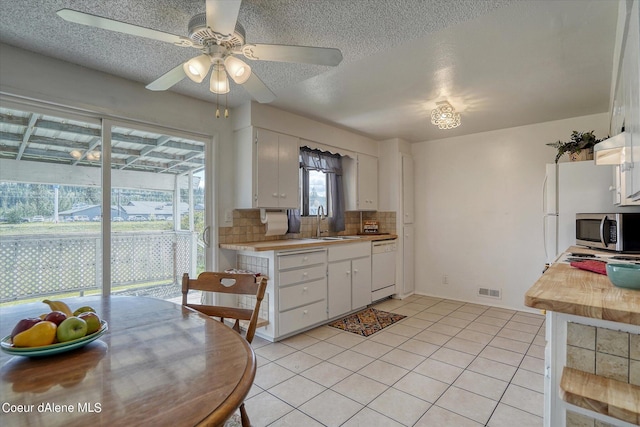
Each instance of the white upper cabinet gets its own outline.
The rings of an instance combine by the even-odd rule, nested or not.
[[[299,203],[299,138],[259,128],[248,127],[235,132],[236,176],[236,208],[297,208]]]
[[[345,202],[347,210],[353,210],[374,211],[378,209],[378,158],[372,156],[358,153],[355,160],[347,157],[343,163],[345,190]]]
[[[624,88],[625,130],[628,134],[626,151],[630,152],[630,158],[626,159],[626,169],[632,168],[626,179],[626,196],[634,201],[640,201],[640,11],[639,0],[632,3],[629,20],[627,38],[622,60],[622,79]]]
[[[639,1],[635,0],[631,2],[621,1],[620,6],[618,28],[619,33],[618,37],[620,49],[617,72],[614,72],[614,78],[613,82],[615,94],[612,105],[611,126],[610,131],[612,136],[617,135],[624,129],[624,149],[620,148],[619,166],[616,167],[616,204],[625,205],[640,204],[640,18]]]

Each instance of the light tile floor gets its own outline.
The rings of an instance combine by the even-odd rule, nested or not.
[[[258,361],[258,368],[254,384],[245,402],[253,426],[349,426],[383,427],[404,426],[462,427],[467,426],[542,426],[543,398],[544,317],[536,314],[422,296],[412,296],[403,300],[386,300],[376,305],[378,309],[404,314],[407,318],[367,338],[326,326],[322,326],[273,344],[256,336],[253,342]]]

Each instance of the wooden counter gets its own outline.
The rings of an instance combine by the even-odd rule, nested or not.
[[[545,387],[545,402],[544,427],[553,427],[561,425],[574,425],[569,422],[570,417],[579,416],[581,421],[587,420],[591,426],[596,418],[611,425],[632,426],[640,420],[639,409],[640,386],[632,384],[632,369],[628,369],[626,377],[620,372],[608,369],[607,357],[613,357],[631,366],[632,358],[624,353],[608,354],[611,349],[598,347],[599,330],[622,335],[622,339],[630,340],[632,334],[639,335],[640,328],[640,291],[615,287],[607,276],[572,267],[568,264],[555,262],[525,294],[525,305],[546,310]],[[570,246],[565,252],[599,253],[611,255],[611,253]]]
[[[562,263],[554,263],[528,291],[525,295],[525,306],[568,314],[636,325],[640,325],[640,291],[615,287],[606,276],[578,269]],[[570,247],[567,251],[588,252],[585,248]]]
[[[339,240],[326,240],[307,238],[265,241],[220,244],[219,247],[223,249],[246,251],[272,251],[302,249],[340,244],[346,244],[365,241],[373,241],[393,239],[397,238],[397,234],[381,234],[377,235],[358,235],[359,238]]]

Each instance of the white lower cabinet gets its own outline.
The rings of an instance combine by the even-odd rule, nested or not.
[[[326,300],[322,300],[299,308],[280,313],[279,318],[279,336],[283,336],[299,330],[305,329],[307,327],[318,323],[327,320],[326,304]]]
[[[277,338],[327,320],[327,282],[326,249],[308,252],[288,253],[278,253],[276,257],[278,266],[276,281],[278,303]]]
[[[371,242],[357,243],[328,247],[328,317],[333,318],[365,306],[371,303]]]
[[[258,336],[271,341],[276,341],[325,323],[331,318],[337,317],[366,306],[371,303],[371,242],[352,242],[308,249],[284,251],[241,251],[237,253],[249,267],[253,264],[262,266],[260,272],[269,278],[266,295],[261,307],[262,317],[268,319],[268,324],[255,330]]]
[[[329,319],[338,316],[351,310],[351,260],[345,261],[333,262],[328,265],[329,288],[328,293],[328,301]]]

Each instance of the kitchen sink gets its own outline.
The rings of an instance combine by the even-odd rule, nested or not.
[[[331,241],[350,240],[354,239],[358,239],[361,237],[357,236],[327,236],[323,237],[315,237],[314,239],[320,240]]]

